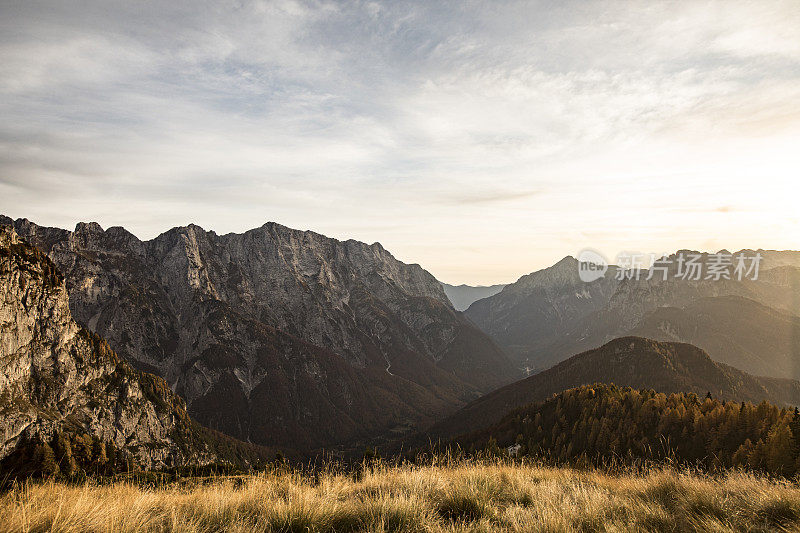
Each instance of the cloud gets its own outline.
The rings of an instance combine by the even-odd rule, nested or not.
[[[773,208],[756,210],[769,219],[775,248],[791,234],[790,178],[800,167],[792,141],[800,132],[800,15],[794,2],[515,2],[327,2],[323,1],[105,2],[58,3],[3,2],[0,13],[0,211],[53,224],[94,218],[106,225],[124,224],[144,238],[192,220],[221,232],[247,229],[269,219],[338,236],[381,241],[398,255],[458,281],[505,281],[574,251],[575,236],[599,219],[634,240],[675,230],[676,246],[687,247],[699,236],[676,216],[691,197],[699,212],[751,202],[769,203]],[[673,215],[645,223],[647,204],[659,202]],[[735,226],[721,231],[720,242],[756,235]],[[486,254],[468,255],[482,247],[508,259],[501,264],[486,265]],[[642,243],[614,243],[607,239],[593,247],[660,248]],[[522,251],[517,244],[541,238],[549,239]],[[731,242],[729,248],[769,244]],[[469,279],[469,267],[481,277]]]
[[[502,203],[530,198],[539,193],[536,191],[491,191],[484,193],[477,193],[457,195],[451,199],[453,203],[460,204],[479,204]]]

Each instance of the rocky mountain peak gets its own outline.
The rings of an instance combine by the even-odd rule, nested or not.
[[[78,222],[75,228],[74,233],[80,235],[95,235],[104,233],[102,226],[96,222]]]
[[[521,277],[517,282],[508,286],[503,290],[516,291],[524,291],[536,289],[553,289],[574,286],[581,282],[578,273],[578,263],[577,259],[571,256],[567,256],[551,266],[534,272]]]

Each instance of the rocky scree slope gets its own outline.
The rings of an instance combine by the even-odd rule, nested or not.
[[[513,380],[518,375],[501,350],[490,339],[451,307],[439,283],[421,267],[399,262],[378,244],[340,241],[311,232],[294,230],[272,223],[241,234],[218,235],[193,225],[173,229],[149,241],[141,241],[121,227],[104,230],[97,224],[78,224],[74,232],[38,226],[28,221],[0,218],[46,252],[64,273],[70,290],[70,306],[77,321],[106,338],[115,350],[138,367],[161,375],[187,402],[189,412],[197,421],[245,441],[306,449],[343,444],[351,446],[425,426],[477,396]]]

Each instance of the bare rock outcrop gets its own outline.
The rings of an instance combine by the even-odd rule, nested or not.
[[[142,468],[156,468],[209,462],[214,459],[186,412],[184,402],[172,392],[162,379],[136,370],[117,356],[99,336],[79,326],[72,318],[64,280],[57,268],[44,254],[21,239],[12,228],[0,227],[0,425],[2,429],[0,460],[12,453],[20,442],[38,439],[48,442],[57,431],[78,432],[112,443]]]

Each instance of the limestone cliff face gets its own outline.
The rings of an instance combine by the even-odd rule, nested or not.
[[[3,429],[0,444],[0,459],[11,453],[20,439],[44,438],[48,441],[56,430],[79,431],[112,442],[142,466],[148,468],[207,462],[212,459],[205,445],[196,438],[182,400],[171,391],[163,380],[137,371],[118,358],[105,342],[73,321],[64,280],[54,264],[42,253],[25,242],[8,226],[0,229],[0,425]]]
[[[368,363],[365,343],[355,338],[354,329],[362,325],[358,312],[359,299],[367,296],[386,306],[390,312],[397,314],[417,339],[403,338],[403,345],[413,350],[415,340],[423,341],[426,355],[436,358],[455,334],[451,325],[434,337],[422,334],[430,322],[407,307],[408,299],[430,299],[433,305],[448,308],[448,301],[439,283],[418,265],[406,265],[396,260],[378,244],[369,245],[355,241],[343,242],[310,232],[297,231],[272,223],[240,235],[234,234],[219,236],[195,226],[173,229],[148,243],[148,256],[156,268],[158,285],[169,291],[172,302],[183,304],[197,298],[223,301],[239,312],[316,345],[329,348],[360,367]]]
[[[173,229],[149,241],[141,241],[121,227],[104,230],[96,224],[78,224],[74,232],[37,226],[25,220],[5,219],[1,223],[13,223],[19,232],[46,252],[64,273],[70,292],[70,306],[78,322],[105,337],[117,352],[140,368],[160,374],[187,402],[190,414],[200,422],[249,442],[304,448],[359,443],[426,425],[470,399],[512,380],[517,373],[497,346],[451,306],[438,281],[421,267],[399,262],[379,244],[335,240],[312,232],[294,230],[272,223],[241,234],[218,235],[193,225]]]

